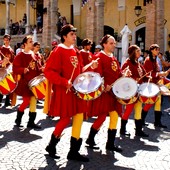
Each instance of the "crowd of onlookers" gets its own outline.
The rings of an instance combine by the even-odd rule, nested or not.
[[[27,17],[26,13],[24,13],[23,18],[21,20],[14,22],[12,21],[14,20],[10,19],[9,26],[9,31],[10,35],[21,35],[26,33]],[[36,26],[37,32],[38,33],[42,33],[42,28],[43,26],[42,21],[42,17],[39,13],[37,16],[37,18],[36,25],[30,25],[29,29],[29,33],[31,34],[35,28]],[[0,30],[0,35],[4,35],[5,34],[5,30],[4,28]]]

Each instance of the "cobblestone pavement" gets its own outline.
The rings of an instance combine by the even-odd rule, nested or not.
[[[54,160],[47,155],[45,148],[49,141],[55,125],[57,118],[53,119],[53,120],[46,117],[46,115],[42,113],[43,104],[38,104],[37,114],[38,113],[36,121],[43,126],[41,130],[37,131],[26,128],[28,117],[28,108],[23,117],[22,123],[25,127],[21,128],[14,127],[14,122],[16,115],[17,106],[11,109],[2,107],[0,110],[0,170],[55,170],[59,169],[64,170],[104,170],[164,170],[170,170],[170,115],[168,114],[170,111],[169,101],[168,97],[164,97],[162,122],[168,126],[168,129],[155,129],[153,125],[153,108],[149,113],[147,120],[149,122],[149,126],[145,127],[145,131],[150,135],[149,138],[139,138],[134,136],[134,125],[133,114],[128,122],[127,129],[132,133],[131,138],[119,136],[119,127],[117,135],[116,141],[123,149],[123,153],[112,153],[106,152],[105,147],[109,117],[107,118],[95,139],[97,144],[99,145],[101,149],[93,151],[85,146],[85,141],[91,125],[94,119],[90,119],[83,124],[82,131],[83,144],[80,150],[80,154],[88,155],[90,162],[86,163],[73,161],[69,161],[66,159],[69,148],[69,144],[71,132],[71,126],[64,130],[64,134],[57,146],[57,153],[62,157],[58,160]],[[21,100],[18,97],[18,104]]]

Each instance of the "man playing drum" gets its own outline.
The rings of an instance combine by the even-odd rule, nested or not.
[[[17,116],[15,122],[18,127],[20,127],[22,117],[24,113],[24,110],[28,107],[26,106],[30,105],[29,116],[29,120],[27,126],[27,127],[32,128],[38,129],[42,128],[40,126],[35,124],[34,121],[36,117],[36,99],[29,87],[28,85],[30,81],[31,80],[35,77],[41,74],[42,72],[39,68],[39,66],[36,58],[32,50],[33,46],[33,37],[29,35],[23,39],[24,49],[24,50],[17,55],[14,60],[13,65],[13,70],[14,74],[19,75],[20,75],[20,78],[18,82],[18,85],[15,91],[17,95],[22,96],[23,101],[20,105],[17,111]]]
[[[94,100],[90,101],[89,100],[89,105],[88,116],[90,117],[97,116],[97,118],[91,127],[90,132],[88,138],[86,142],[89,146],[91,148],[97,149],[99,148],[95,146],[96,144],[94,140],[95,136],[98,132],[108,113],[110,117],[110,121],[108,131],[108,137],[106,145],[106,150],[113,151],[121,152],[123,150],[122,149],[114,144],[117,130],[118,115],[122,112],[122,104],[118,103],[116,98],[112,92],[112,86],[115,81],[122,76],[122,74],[120,68],[119,63],[115,57],[113,55],[116,43],[115,38],[110,35],[106,35],[101,39],[101,44],[103,48],[103,50],[98,53],[95,57],[100,59],[98,61],[99,63],[98,68],[93,71],[100,73],[101,77],[104,77],[104,80],[105,90],[100,97]]]
[[[122,71],[123,70],[128,67],[130,68],[131,73],[130,77],[134,79],[138,84],[142,84],[140,83],[145,82],[148,80],[146,72],[142,65],[139,63],[138,58],[140,57],[141,53],[141,52],[140,48],[136,45],[131,45],[128,49],[129,58],[126,60],[122,67]],[[142,127],[142,121],[141,117],[142,107],[142,103],[141,101],[137,99],[138,100],[133,103],[129,104],[127,104],[124,112],[122,115],[121,121],[121,125],[120,134],[130,136],[130,134],[126,132],[126,127],[127,121],[129,117],[133,110],[133,108],[135,112],[134,115],[136,130],[135,136],[145,137],[148,137],[148,135],[143,132]]]
[[[157,60],[156,59],[160,51],[160,47],[156,44],[152,44],[149,49],[149,54],[147,58],[145,59],[144,63],[144,67],[146,71],[147,72],[151,72],[152,80],[153,83],[158,84],[158,83],[161,79],[165,79],[165,77],[169,75],[170,70],[164,71],[160,71]],[[161,122],[161,118],[162,114],[161,109],[161,94],[158,95],[158,99],[155,103],[154,110],[155,119],[154,126],[157,127],[167,128],[167,126],[163,125]],[[142,119],[144,125],[145,123],[145,119],[149,110],[154,104],[147,104],[143,107],[142,114]],[[168,81],[167,79],[166,81]]]
[[[70,143],[70,150],[66,158],[70,160],[74,160],[86,162],[90,160],[86,157],[80,155],[79,150],[81,146],[82,142],[82,138],[80,138],[81,128],[83,121],[84,114],[87,110],[87,106],[86,101],[79,98],[75,95],[72,89],[72,83],[75,79],[82,71],[83,67],[81,58],[74,45],[76,42],[76,35],[75,31],[78,30],[68,23],[67,25],[63,26],[61,30],[61,41],[62,43],[57,46],[52,52],[48,60],[45,68],[44,73],[46,77],[53,85],[53,93],[51,101],[51,105],[49,115],[52,116],[59,116],[60,118],[56,125],[54,130],[51,136],[51,140],[46,148],[46,150],[52,158],[57,158],[55,159],[61,158],[56,155],[56,146],[62,136],[62,132],[69,124],[72,117],[72,133]],[[93,62],[92,67],[97,67],[97,62]]]
[[[80,50],[80,55],[81,55],[83,60],[83,64],[86,65],[90,63],[92,61],[93,55],[90,51],[92,45],[92,41],[89,39],[87,38],[83,40],[82,43],[83,48],[84,49]]]
[[[10,46],[10,44],[11,36],[7,34],[5,34],[3,38],[4,45],[0,47],[0,68],[2,68],[9,69],[7,68],[12,67],[12,63],[14,59],[15,56],[14,53],[13,49]],[[10,100],[10,95],[7,95],[5,101],[5,106],[9,106],[11,105]],[[0,94],[0,105],[2,105],[1,103],[3,98],[3,94]],[[2,75],[0,75],[0,76],[4,76]]]

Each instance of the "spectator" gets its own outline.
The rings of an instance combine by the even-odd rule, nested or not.
[[[56,25],[57,25],[57,34],[60,35],[60,31],[63,25],[62,22],[62,17],[60,16]]]
[[[21,43],[17,43],[17,47],[18,47],[16,50],[16,56],[19,52],[23,51],[24,47],[25,46]]]
[[[62,18],[62,24],[63,26],[67,24],[67,20],[65,16]]]
[[[19,24],[19,29],[18,34],[23,34],[23,23],[20,19]]]
[[[9,26],[10,32],[10,34],[13,34],[12,31],[13,20],[11,18],[10,20]]]
[[[26,25],[27,23],[27,16],[25,12],[23,17],[22,21],[23,19],[23,24]]]
[[[97,45],[95,46],[95,50],[94,54],[96,54],[102,50],[102,46],[101,45]]]
[[[41,32],[42,24],[42,18],[40,14],[39,14],[37,18],[37,31],[38,33]]]

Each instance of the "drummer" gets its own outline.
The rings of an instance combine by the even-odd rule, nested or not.
[[[35,97],[29,88],[28,84],[30,80],[31,80],[35,77],[41,74],[43,72],[39,69],[38,64],[36,58],[32,50],[33,46],[33,38],[31,35],[27,35],[23,40],[24,48],[24,50],[17,55],[14,60],[13,65],[13,70],[14,74],[19,75],[20,75],[20,80],[18,81],[18,85],[15,91],[17,95],[22,96],[22,100],[23,100],[19,107],[17,111],[17,116],[15,122],[18,127],[22,126],[21,125],[21,120],[25,110],[26,109],[28,105],[30,105],[29,118],[29,120],[27,126],[29,128],[39,129],[42,128],[38,125],[34,123],[36,116],[36,99]]]
[[[33,51],[35,55],[36,60],[38,64],[39,70],[41,70],[43,72],[44,71],[44,67],[43,67],[45,63],[44,59],[43,61],[43,56],[41,55],[39,51],[40,49],[40,42],[34,42],[33,47]]]
[[[169,74],[170,70],[164,71],[160,71],[157,60],[156,59],[160,51],[160,48],[158,44],[152,44],[149,49],[149,54],[147,58],[145,59],[144,63],[144,67],[147,73],[151,71],[152,81],[150,82],[157,84],[161,79],[165,79]],[[161,109],[161,94],[158,95],[158,99],[155,103],[154,110],[155,119],[154,126],[157,127],[163,128],[167,128],[167,126],[162,124],[161,121],[162,112]],[[143,107],[142,114],[142,119],[144,126],[145,124],[145,119],[149,110],[154,104],[147,104]],[[167,82],[169,80],[166,80],[166,84]]]
[[[86,157],[82,156],[79,152],[79,150],[82,144],[82,138],[80,138],[81,128],[83,121],[84,114],[87,109],[86,101],[78,98],[74,93],[72,89],[72,83],[79,74],[82,73],[82,67],[83,67],[81,58],[77,50],[74,46],[76,42],[76,35],[75,31],[78,30],[70,24],[67,24],[62,27],[61,32],[61,42],[63,42],[56,47],[52,52],[48,60],[45,68],[44,73],[46,77],[53,85],[53,93],[51,103],[50,111],[49,116],[59,116],[60,118],[56,125],[54,130],[51,136],[50,142],[46,148],[46,150],[51,158],[57,159],[61,157],[56,155],[56,146],[60,140],[63,130],[69,125],[72,117],[72,133],[70,143],[70,149],[66,159],[87,162],[90,160]],[[96,68],[97,66],[97,62],[93,62],[91,67]]]
[[[148,80],[148,78],[146,78],[150,75],[146,75],[146,72],[143,66],[139,63],[138,58],[140,57],[141,53],[141,52],[140,48],[136,45],[131,45],[128,49],[129,59],[128,57],[122,67],[122,70],[126,69],[128,66],[129,70],[130,68],[131,74],[129,77],[133,78],[138,84],[141,84],[143,82]],[[124,113],[122,114],[121,123],[120,134],[123,135],[129,136],[131,135],[127,132],[126,131],[126,125],[129,117],[133,110],[134,108],[134,117],[135,121],[136,131],[135,135],[141,137],[148,137],[148,135],[143,132],[142,127],[142,121],[141,116],[142,108],[142,104],[137,98],[137,101],[131,104],[126,105]],[[145,75],[147,76],[144,76]]]
[[[81,55],[83,60],[83,64],[86,65],[90,63],[92,61],[93,55],[90,51],[92,46],[92,41],[90,39],[86,38],[82,41],[82,45],[83,49],[81,50],[80,51],[80,55]]]
[[[113,56],[113,54],[116,44],[115,38],[112,36],[107,34],[103,37],[101,41],[101,45],[103,48],[103,50],[99,52],[95,57],[100,59],[98,60],[99,64],[98,68],[93,71],[100,73],[101,77],[104,77],[104,82],[105,90],[100,97],[96,99],[89,102],[88,118],[89,117],[97,116],[97,118],[91,127],[90,132],[86,141],[90,148],[94,149],[98,149],[98,147],[97,147],[94,139],[104,121],[109,113],[110,119],[109,127],[107,132],[108,133],[108,137],[106,145],[106,150],[119,152],[123,152],[121,148],[117,146],[115,146],[115,140],[117,129],[118,115],[121,114],[122,110],[122,106],[117,100],[115,96],[113,95],[112,90],[112,85],[116,80],[122,76],[122,73],[119,64],[118,60]],[[126,72],[124,73],[128,73],[128,71]]]
[[[0,47],[0,68],[6,68],[11,67],[11,65],[14,59],[15,55],[14,51],[13,50],[10,45],[11,37],[10,35],[6,34],[5,34],[3,38],[4,45]],[[7,95],[5,100],[5,104],[6,108],[7,106],[11,106],[10,99],[10,95]],[[1,103],[3,98],[3,94],[0,94],[0,106],[2,105]]]

